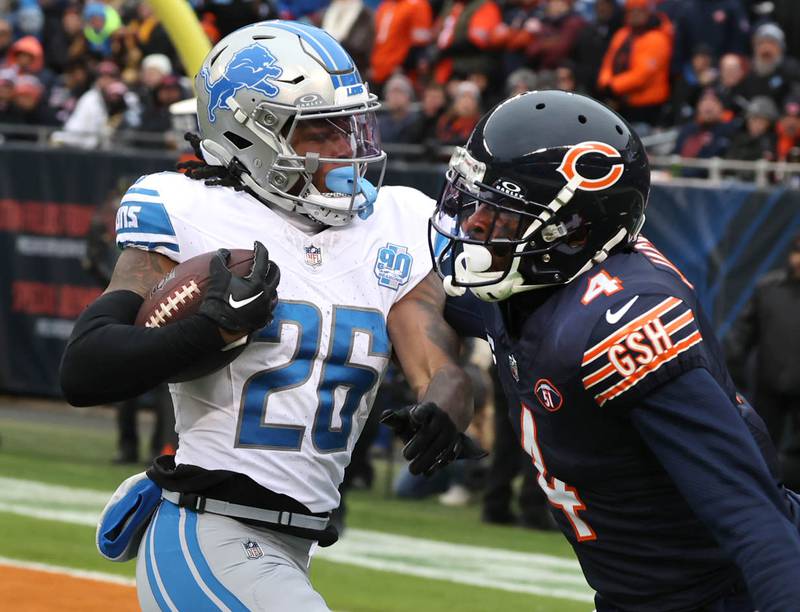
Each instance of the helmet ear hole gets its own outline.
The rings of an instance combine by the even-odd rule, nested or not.
[[[240,150],[242,150],[252,146],[253,143],[245,138],[231,131],[227,131],[222,135],[230,142]]]

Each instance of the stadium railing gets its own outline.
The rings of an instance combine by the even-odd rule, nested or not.
[[[777,184],[793,187],[800,187],[800,163],[732,160],[719,158],[701,159],[659,154],[674,137],[673,133],[668,132],[643,138],[650,154],[650,163],[654,173],[654,181],[690,184],[716,185],[728,181],[735,180],[754,183],[761,188]],[[165,132],[145,132],[136,130],[124,129],[113,132],[84,134],[99,140],[95,150],[148,150],[159,148],[181,152],[186,150],[182,130],[169,130]],[[433,162],[446,163],[453,150],[453,146],[444,146],[432,142],[423,144],[383,143],[384,147],[393,163],[402,166]],[[0,124],[0,145],[5,142],[17,144],[23,143],[43,147],[59,146],[67,149],[69,145],[53,142],[53,134],[60,130],[51,126]]]

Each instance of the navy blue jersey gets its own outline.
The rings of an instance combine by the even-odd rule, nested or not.
[[[587,580],[606,605],[626,611],[691,611],[742,588],[742,573],[752,598],[765,610],[800,610],[800,568],[800,536],[788,517],[783,496],[741,414],[738,398],[712,330],[699,307],[691,283],[648,242],[642,239],[634,250],[615,254],[571,283],[552,292],[520,320],[513,336],[509,303],[471,305],[481,313],[488,341],[492,344],[502,385],[509,400],[510,416],[538,474],[560,528],[573,545]]]

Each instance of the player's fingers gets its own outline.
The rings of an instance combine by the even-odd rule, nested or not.
[[[381,423],[386,425],[394,430],[406,426],[408,422],[407,415],[404,415],[401,410],[387,409],[381,413],[380,420]]]
[[[280,281],[281,275],[279,266],[273,261],[269,261],[266,273],[264,276],[264,282],[268,287],[275,288],[277,287]]]
[[[209,266],[210,272],[212,276],[216,274],[228,272],[227,264],[230,254],[230,252],[226,249],[222,248],[217,250],[215,255],[211,260]]]
[[[436,405],[430,401],[422,404],[417,404],[411,407],[409,414],[411,420],[414,425],[421,427],[425,425],[431,421],[436,411]]]
[[[250,272],[246,278],[264,279],[270,267],[269,255],[265,246],[259,241],[255,241],[253,251],[253,255],[254,257]]]
[[[431,429],[423,427],[417,431],[403,449],[403,455],[406,460],[412,461],[426,449],[436,438],[439,432]]]
[[[413,474],[421,474],[426,472],[431,469],[441,454],[449,445],[450,438],[445,432],[440,432],[419,454],[419,456],[412,460],[409,466],[409,471]]]

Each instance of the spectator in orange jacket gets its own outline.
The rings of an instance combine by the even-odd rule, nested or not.
[[[800,98],[791,95],[784,104],[783,113],[776,126],[776,130],[778,139],[777,144],[777,156],[780,161],[796,162],[800,161]]]
[[[672,27],[667,17],[656,12],[654,0],[626,0],[626,25],[615,34],[605,55],[598,79],[599,95],[617,108],[629,121],[653,124],[657,122],[663,104],[670,99],[669,71],[672,48]]]
[[[496,58],[491,55],[493,41],[492,34],[502,21],[500,7],[492,0],[448,0],[443,7],[434,27],[438,57],[434,72],[435,80],[444,85],[453,76],[464,78],[473,73],[495,74]]]
[[[370,79],[375,85],[382,85],[393,73],[407,64],[413,64],[411,57],[419,50],[423,49],[430,41],[433,18],[431,6],[428,0],[382,0],[375,13],[375,37],[370,66],[371,70]]]

